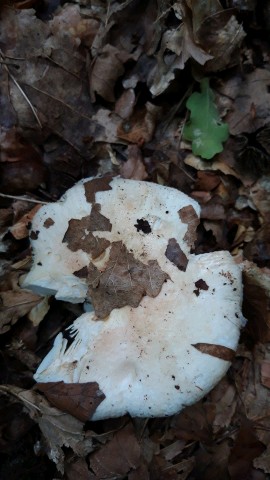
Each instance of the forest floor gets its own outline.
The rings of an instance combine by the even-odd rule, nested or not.
[[[76,0],[64,4],[57,0],[1,1],[0,36],[0,123],[1,146],[0,167],[0,346],[0,476],[2,480],[98,479],[159,480],[266,480],[270,475],[270,140],[270,2],[255,0],[208,1],[170,0]],[[145,180],[177,188],[198,201],[201,207],[201,217],[194,254],[228,249],[242,267],[244,288],[243,313],[248,322],[242,331],[238,349],[228,373],[206,397],[178,414],[168,418],[132,419],[128,416],[96,422],[84,422],[54,406],[35,386],[33,375],[39,363],[51,347],[55,336],[83,312],[83,306],[42,297],[20,287],[22,279],[31,267],[31,249],[28,236],[32,218],[43,203],[55,201],[80,179],[109,172],[130,179]],[[194,91],[200,92],[200,81],[208,77],[220,121],[228,125],[229,138],[211,159],[196,154],[183,134],[190,115],[185,103]],[[209,137],[216,139],[214,130]]]

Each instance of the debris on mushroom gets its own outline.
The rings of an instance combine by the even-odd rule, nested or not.
[[[58,299],[76,303],[90,301],[94,310],[79,317],[69,329],[57,336],[53,347],[38,368],[34,378],[40,383],[63,382],[68,385],[93,382],[104,395],[91,418],[95,420],[129,414],[136,417],[166,416],[178,412],[187,405],[194,403],[210,391],[226,372],[234,356],[243,319],[241,312],[242,292],[241,271],[227,251],[198,255],[192,253],[200,211],[197,202],[175,189],[150,183],[107,176],[87,179],[75,185],[56,203],[42,207],[34,217],[30,236],[33,249],[34,263],[23,284],[39,293],[52,294]]]

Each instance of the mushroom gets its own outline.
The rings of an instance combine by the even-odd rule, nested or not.
[[[241,312],[242,289],[241,271],[227,251],[196,255],[192,252],[200,210],[197,202],[175,189],[150,183],[106,176],[83,180],[70,189],[58,202],[42,207],[34,217],[30,236],[34,255],[33,267],[24,281],[24,286],[39,293],[52,294],[58,299],[75,303],[90,302],[93,309],[79,317],[69,329],[57,335],[52,349],[41,363],[35,375],[36,382],[63,382],[70,384],[96,382],[105,396],[92,416],[92,421],[127,414],[137,417],[147,417],[172,415],[198,400],[211,390],[227,371],[236,350],[243,318]]]

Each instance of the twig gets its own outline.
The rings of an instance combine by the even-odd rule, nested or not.
[[[0,197],[6,198],[13,199],[21,201],[25,201],[33,203],[42,204],[46,205],[47,204],[52,203],[50,202],[40,201],[35,199],[27,198],[29,197],[8,195],[6,194],[0,193]]]
[[[38,92],[58,102],[63,105],[77,115],[90,121],[92,121],[91,117],[88,116],[80,112],[75,109],[70,105],[64,102],[64,101],[57,97],[45,91],[38,88],[33,85],[28,85],[29,87]]]
[[[11,79],[17,87],[28,104],[34,115],[40,128],[42,128],[42,124],[39,118],[35,108],[32,104],[28,97],[15,78],[8,68],[6,64],[3,65]],[[0,52],[3,62],[5,61],[5,57],[1,50],[0,51]]]

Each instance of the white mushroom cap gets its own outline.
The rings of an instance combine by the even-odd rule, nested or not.
[[[57,382],[76,383],[97,382],[105,397],[94,413],[93,420],[129,414],[142,417],[171,415],[204,396],[220,379],[228,369],[237,345],[242,320],[241,309],[242,289],[240,269],[227,251],[195,256],[190,251],[198,221],[199,207],[196,202],[177,190],[145,182],[108,178],[103,185],[101,179],[89,179],[76,185],[57,203],[41,208],[34,219],[32,230],[34,264],[23,285],[39,291],[54,293],[57,298],[75,302],[91,299],[96,311],[78,317],[70,329],[73,342],[70,346],[61,333],[57,336],[54,345],[37,370],[35,378],[38,382]]]

